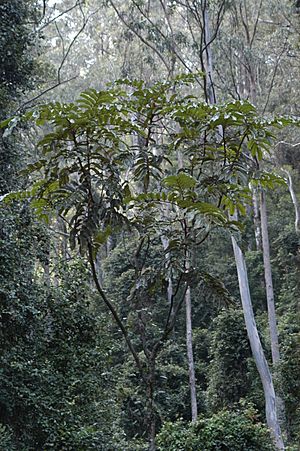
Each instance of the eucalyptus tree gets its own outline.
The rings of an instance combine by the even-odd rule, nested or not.
[[[285,3],[279,4],[275,2],[271,11],[269,2],[259,0],[255,5],[251,2],[234,2],[228,10],[229,20],[224,22],[224,28],[220,33],[220,48],[227,56],[229,83],[232,95],[237,98],[248,98],[264,112],[277,107],[280,85],[288,83],[294,76],[297,64],[292,62],[295,55],[295,46],[293,45],[294,33],[287,19],[292,14],[292,5]],[[276,374],[280,359],[276,312],[270,256],[270,246],[268,234],[268,223],[266,197],[266,193],[258,187],[253,189],[253,203],[256,245],[258,250],[262,250],[263,256],[267,306],[272,356],[272,362],[274,366],[274,374]],[[280,395],[278,398],[278,414],[283,425],[285,422],[284,406]],[[288,77],[282,76],[288,64],[290,68],[290,73]],[[290,105],[282,105],[282,99],[280,99],[281,109],[290,111]],[[228,26],[231,31],[230,39],[227,36]],[[269,44],[267,53],[265,50],[266,40]]]

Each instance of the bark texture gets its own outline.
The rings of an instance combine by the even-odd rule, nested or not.
[[[294,189],[292,177],[289,171],[285,169],[283,171],[285,172],[288,178],[288,186],[291,197],[293,203],[295,214],[295,229],[296,233],[300,233],[300,209],[298,200],[295,192]]]
[[[258,333],[254,316],[249,288],[248,278],[246,266],[243,254],[234,237],[231,237],[235,257],[238,276],[239,286],[247,332],[252,352],[260,377],[263,386],[265,401],[266,420],[271,432],[276,450],[284,450],[284,444],[282,439],[280,426],[277,416],[276,399],[272,376],[267,362],[264,353]]]
[[[259,204],[258,200],[257,191],[254,189],[252,189],[252,200],[253,204],[254,222],[254,230],[255,234],[256,250],[258,250],[258,251],[262,249],[262,245],[261,240],[262,240],[261,235],[260,218],[259,211]]]
[[[266,203],[266,197],[264,191],[261,191],[260,206],[261,225],[262,247],[263,251],[264,271],[267,301],[268,317],[268,321],[270,334],[272,361],[274,368],[273,373],[274,377],[278,376],[278,365],[280,361],[280,356],[278,332],[276,317],[275,303],[270,256],[270,250],[268,230],[267,208]],[[277,402],[277,411],[278,419],[282,427],[286,425],[285,404],[283,398],[277,394],[276,396]]]
[[[265,281],[267,302],[268,314],[268,318],[270,334],[271,343],[272,361],[274,365],[278,364],[280,358],[279,349],[278,332],[277,327],[273,286],[270,256],[270,251],[268,231],[267,221],[267,217],[266,198],[264,191],[261,191],[260,200],[261,227],[262,235],[262,241]]]
[[[196,382],[194,361],[193,350],[192,325],[192,318],[191,295],[191,291],[189,286],[185,295],[186,313],[186,341],[188,362],[189,374],[189,379],[191,402],[191,407],[192,421],[196,421],[198,413],[197,410]]]

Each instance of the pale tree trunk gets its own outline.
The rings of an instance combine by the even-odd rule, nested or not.
[[[193,422],[197,420],[198,413],[197,410],[197,398],[196,381],[194,360],[193,345],[193,340],[192,317],[192,310],[191,291],[190,286],[188,286],[185,295],[186,317],[186,337],[187,357],[188,361],[189,383],[190,390],[191,408],[191,417]],[[191,264],[190,265],[191,256],[194,256],[191,251],[186,250],[185,261],[185,269],[187,272],[190,270]],[[187,234],[185,238],[187,239]]]
[[[270,335],[272,362],[274,366],[273,373],[276,379],[278,371],[278,367],[280,360],[280,356],[278,334],[275,306],[273,283],[270,256],[270,251],[268,229],[266,199],[265,192],[261,189],[260,204],[261,227],[262,237],[262,245],[263,253],[264,271],[266,291],[268,315],[268,320]],[[277,394],[277,410],[278,420],[283,427],[286,424],[285,405],[283,398]]]
[[[192,313],[191,291],[189,286],[186,292],[185,298],[186,314],[186,337],[187,357],[188,361],[189,383],[190,390],[191,408],[191,417],[193,422],[197,420],[198,413],[197,410],[197,398],[196,381],[194,360],[193,345]],[[186,260],[185,267],[187,271],[190,269],[190,261],[191,253],[186,251]],[[178,164],[179,168],[183,168],[183,161],[181,152],[178,152]]]
[[[58,217],[57,222],[57,228],[61,237],[60,241],[59,252],[58,252],[63,259],[64,260],[66,260],[67,256],[67,249],[68,247],[67,242],[68,244],[67,238],[68,236],[65,223],[61,217]]]
[[[236,264],[238,276],[240,293],[242,302],[243,310],[247,332],[252,352],[263,387],[264,392],[265,404],[266,420],[275,444],[276,450],[284,450],[284,446],[278,419],[277,417],[276,400],[275,392],[271,373],[267,362],[264,353],[258,333],[255,321],[252,305],[249,287],[247,271],[243,254],[234,237],[231,236]]]
[[[247,332],[252,352],[260,377],[264,392],[265,402],[266,419],[277,450],[284,450],[284,446],[281,434],[280,426],[277,418],[276,399],[272,376],[261,344],[256,325],[252,305],[246,266],[243,254],[234,237],[231,237],[234,252],[239,283],[239,287]],[[206,75],[206,80],[208,77],[213,86],[212,73],[212,60],[210,48],[209,18],[207,1],[205,1],[203,13],[205,33],[206,57],[206,62],[205,69],[208,73]],[[249,94],[251,101],[255,103],[256,97],[255,80],[252,73],[250,73],[250,90]],[[206,90],[206,96],[211,104],[216,102],[215,94],[213,89]]]
[[[262,249],[261,236],[260,220],[259,209],[259,204],[257,196],[257,190],[254,188],[252,188],[252,201],[253,205],[254,223],[254,229],[256,246],[256,250],[259,251]]]
[[[299,204],[293,185],[292,177],[289,171],[285,169],[282,169],[285,174],[287,175],[288,179],[288,186],[291,198],[293,203],[295,214],[295,229],[296,233],[300,233],[300,209]]]
[[[270,252],[267,222],[267,215],[265,197],[264,193],[260,190],[260,201],[259,203],[256,190],[252,190],[252,194],[254,214],[254,221],[255,237],[257,250],[262,250],[263,254],[264,268],[266,291],[268,315],[272,357],[272,361],[274,365],[274,371],[276,377],[276,367],[279,363],[279,349],[275,307],[273,286],[272,281],[272,272],[270,258]],[[247,77],[246,85],[248,85],[248,98],[255,106],[257,102],[257,85],[256,68],[250,60],[247,66]],[[276,394],[276,420],[278,423],[277,428],[280,434],[280,425],[285,424],[285,408],[283,399]],[[252,38],[250,38],[251,34],[247,20],[243,20],[245,31],[246,40],[249,48],[251,50],[254,37],[257,29],[256,24],[253,33]],[[257,22],[262,10],[262,1],[260,1],[257,14]],[[276,447],[281,446],[281,442],[277,440],[277,436],[274,432]],[[282,446],[283,442],[281,437]]]
[[[272,359],[273,364],[278,364],[280,358],[279,349],[278,333],[277,326],[275,309],[274,292],[273,287],[271,266],[270,257],[270,251],[268,231],[267,220],[267,216],[266,199],[264,191],[262,189],[260,197],[260,206],[261,222],[262,240],[263,256],[265,281],[267,302],[268,314],[268,318],[270,334],[271,345]]]
[[[149,362],[149,372],[147,388],[147,396],[149,404],[149,451],[156,451],[157,447],[156,446],[156,430],[155,407],[154,398],[155,376],[155,360]]]
[[[264,353],[259,337],[255,321],[250,294],[249,284],[248,279],[245,261],[241,250],[236,242],[235,238],[232,236],[232,241],[238,276],[240,292],[248,337],[253,355],[260,377],[263,386],[265,401],[266,419],[272,435],[277,450],[284,450],[284,446],[281,434],[280,425],[277,417],[276,400],[274,387],[271,373],[267,362]],[[207,90],[206,94],[208,101],[212,104],[216,102],[215,94],[213,89],[212,72],[212,60],[209,42],[210,42],[208,6],[206,0],[203,12],[205,34],[205,38],[206,50],[206,63],[205,68],[208,72],[206,76],[212,84],[212,89]],[[256,97],[255,80],[251,72],[249,78],[250,84],[250,99],[255,103]]]
[[[168,304],[171,305],[172,301],[173,293],[173,289],[172,276],[171,269],[168,269],[168,281],[167,294]],[[165,236],[161,236],[161,240],[163,247],[164,251],[166,251],[167,250],[169,245],[169,241],[167,237]],[[168,252],[165,254],[166,262],[168,262],[170,256]]]
[[[192,318],[191,295],[191,291],[189,286],[185,295],[186,313],[186,341],[188,362],[189,374],[189,380],[191,403],[191,408],[192,420],[193,422],[197,420],[197,405],[196,386],[195,369],[194,362],[193,349],[192,326]]]
[[[273,376],[278,376],[277,369],[280,360],[278,336],[276,316],[272,278],[272,271],[270,257],[270,252],[266,204],[265,193],[260,189],[260,202],[258,202],[257,193],[253,191],[254,224],[257,249],[262,250],[263,254],[264,270],[267,304],[268,316],[268,321],[270,336],[272,358],[272,362],[274,366],[273,372]],[[255,106],[257,102],[256,93],[256,83],[255,68],[253,64],[249,64],[249,72],[248,76],[249,80],[249,99]],[[278,421],[281,426],[284,426],[286,422],[285,415],[285,407],[283,398],[276,394],[276,405]],[[259,212],[260,214],[260,227],[259,227]],[[248,42],[249,48],[251,48],[250,42]],[[262,3],[260,3],[260,11]]]

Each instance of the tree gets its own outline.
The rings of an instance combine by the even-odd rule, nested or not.
[[[27,194],[32,199],[31,204],[41,217],[46,217],[53,211],[65,218],[73,247],[77,243],[82,254],[87,254],[97,290],[121,331],[129,349],[147,394],[147,408],[150,448],[155,450],[155,374],[157,357],[173,328],[188,288],[198,273],[191,265],[187,266],[187,253],[190,247],[203,243],[212,227],[237,227],[237,223],[228,220],[225,211],[237,208],[244,212],[243,202],[248,195],[247,179],[243,176],[245,169],[251,171],[251,160],[245,159],[243,143],[248,142],[252,152],[271,135],[269,129],[279,121],[257,121],[255,109],[246,102],[237,102],[216,106],[207,105],[190,96],[180,97],[179,85],[193,82],[194,76],[181,76],[171,82],[159,83],[150,88],[145,88],[142,82],[119,81],[113,88],[103,91],[90,90],[83,93],[76,103],[66,104],[55,103],[43,106],[37,112],[37,125],[50,121],[54,130],[40,141],[44,156],[28,168],[28,174],[44,169],[44,178],[38,180]],[[138,246],[133,257],[135,278],[131,296],[136,304],[136,318],[132,324],[139,335],[138,348],[133,339],[130,323],[126,324],[99,281],[95,263],[96,252],[112,232],[129,229],[138,238]],[[165,253],[162,248],[162,262],[158,275],[146,266],[148,251],[160,235],[168,236],[170,261],[174,274],[175,287],[171,305],[166,305],[163,323],[156,326],[156,334],[146,316],[151,313],[151,293],[155,293],[168,278],[165,272]],[[182,170],[173,172],[174,153],[179,148],[187,158],[187,163]],[[142,146],[136,146],[136,140],[131,141],[137,134],[144,138]],[[162,214],[164,205],[169,205],[171,215],[167,218]],[[220,144],[219,128],[221,124],[225,131]],[[140,313],[146,308],[147,315]],[[142,359],[139,349],[143,351]]]
[[[13,0],[13,1],[0,4],[1,23],[0,28],[0,36],[3,54],[0,65],[0,121],[6,118],[11,113],[13,108],[17,101],[24,92],[33,88],[38,82],[39,78],[42,73],[41,66],[37,63],[38,47],[38,42],[36,34],[32,30],[29,24],[33,24],[37,21],[38,15],[38,11],[33,1],[28,1],[20,2]],[[21,154],[16,157],[16,150],[12,141],[3,137],[3,130],[1,130],[0,141],[0,194],[4,194],[12,188],[12,180],[15,180],[17,171],[20,169]]]
[[[220,221],[206,213],[208,206],[194,214],[196,200],[219,207],[223,214],[239,202],[247,211],[239,243],[247,261],[250,290],[265,355],[271,358],[263,289],[263,266],[261,252],[255,250],[251,208],[236,194],[229,201],[219,195],[233,181],[220,175],[226,164],[222,158],[222,117],[218,126],[207,127],[183,101],[186,117],[192,114],[192,121],[177,120],[165,109],[145,126],[144,112],[130,107],[127,119],[139,128],[124,135],[118,130],[115,146],[124,149],[124,166],[108,152],[111,168],[102,159],[98,176],[110,190],[103,205],[94,207],[95,216],[101,210],[97,231],[91,241],[96,274],[107,299],[113,303],[146,374],[150,374],[149,353],[164,329],[169,308],[185,297],[193,303],[187,315],[193,324],[193,349],[195,361],[198,412],[206,417],[218,412],[219,404],[207,405],[209,394],[222,391],[222,403],[227,410],[232,408],[231,397],[252,399],[263,416],[263,393],[251,357],[245,365],[246,340],[228,310],[220,316],[224,323],[213,322],[222,307],[236,304],[232,297],[239,298],[234,264],[227,231],[239,225]],[[33,191],[9,205],[0,203],[1,238],[1,332],[3,336],[1,359],[1,439],[4,447],[45,447],[145,449],[144,439],[152,427],[158,431],[164,421],[189,420],[188,379],[185,357],[185,309],[178,310],[176,322],[156,357],[154,375],[153,404],[146,399],[151,393],[148,382],[142,380],[116,326],[105,312],[105,305],[95,304],[95,289],[84,267],[86,237],[94,234],[88,229],[82,240],[82,260],[78,256],[80,217],[89,224],[93,221],[88,215],[93,201],[84,209],[85,189],[74,168],[60,179],[60,196],[74,182],[73,199],[64,198],[71,205],[81,198],[83,209],[78,218],[74,249],[67,243],[73,224],[67,224],[75,209],[57,216],[64,201],[59,205],[47,195],[54,210],[46,230],[28,210],[28,194],[39,214],[49,217],[47,203],[38,201]],[[66,0],[62,2],[39,2],[42,11],[34,25],[26,21],[26,30],[33,38],[37,27],[44,34],[47,45],[40,59],[55,66],[37,91],[23,97],[22,88],[12,89],[14,100],[7,105],[11,112],[21,102],[21,109],[45,99],[72,101],[85,86],[103,87],[105,82],[121,76],[140,77],[150,89],[153,80],[168,79],[183,67],[186,72],[202,68],[193,85],[182,86],[179,99],[186,93],[196,95],[195,109],[204,96],[209,100],[247,97],[254,92],[259,110],[297,112],[298,80],[298,17],[288,0],[282,2],[164,1],[157,0],[126,2],[92,2]],[[299,189],[296,135],[289,129],[280,133],[280,141],[272,152],[288,174],[278,168],[291,183],[289,187],[294,206],[283,188],[268,192],[268,226],[270,237],[274,288],[277,302],[282,359],[275,376],[283,374],[285,383],[281,388],[286,404],[289,443],[298,440],[299,423],[298,342],[297,294],[299,290],[299,239],[293,228],[293,210],[296,218]],[[4,166],[0,198],[26,184],[26,177],[16,175],[26,160],[46,159],[34,145],[40,135],[53,131],[52,124],[22,128],[20,138],[13,132],[15,120],[5,132]],[[242,150],[244,157],[239,163],[250,171],[239,184],[246,187],[257,165],[246,161],[252,151],[246,137]],[[240,363],[251,383],[247,388],[229,367],[236,368],[234,363]],[[123,105],[138,87],[131,81],[115,103]],[[110,217],[122,212],[124,221],[110,221],[104,213],[116,199],[120,200]],[[81,161],[85,152],[84,133],[78,137],[77,155]],[[121,185],[119,197],[112,195],[119,181],[108,176],[118,167]],[[234,125],[226,129],[230,142],[227,149],[232,156]],[[43,166],[28,175],[30,181],[43,177]],[[254,179],[264,178],[263,187],[270,185],[261,166]],[[178,87],[175,83],[167,94],[168,108]],[[93,172],[92,183],[97,204],[100,192]],[[259,144],[264,156],[264,171],[269,166],[269,156]],[[39,51],[29,44],[26,51],[31,57]],[[220,375],[224,371],[228,379],[223,390]],[[100,153],[112,144],[103,138]],[[69,162],[61,154],[59,170]],[[198,184],[188,187],[191,181],[180,174],[191,176]],[[109,399],[113,399],[115,414],[108,409]],[[67,364],[72,374],[65,373],[63,363]],[[38,198],[44,186],[35,188]],[[189,158],[199,155],[193,166]],[[51,143],[63,146],[63,139]],[[163,199],[163,193],[177,198]],[[81,319],[88,327],[84,334]],[[73,153],[67,143],[67,156]],[[203,156],[206,150],[209,156],[205,163]],[[188,208],[186,202],[193,202],[193,208]]]

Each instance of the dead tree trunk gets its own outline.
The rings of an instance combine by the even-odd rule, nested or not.
[[[281,434],[279,423],[277,416],[276,399],[272,376],[267,362],[264,353],[258,333],[254,316],[249,288],[248,278],[246,266],[243,254],[234,237],[232,236],[232,241],[238,276],[240,293],[242,302],[243,310],[247,332],[252,352],[260,377],[263,386],[265,401],[265,405],[266,419],[272,435],[276,449],[277,450],[284,450],[284,445]]]
[[[265,399],[266,420],[271,432],[277,450],[284,450],[284,446],[281,434],[280,426],[277,417],[276,400],[274,387],[271,373],[262,348],[255,321],[252,305],[246,266],[243,254],[234,237],[231,236],[235,258],[243,309],[247,332],[253,355],[260,377],[263,387]],[[206,85],[206,98],[211,103],[216,103],[216,97],[213,89],[212,70],[212,60],[210,48],[209,18],[207,1],[204,1],[204,7],[202,8],[205,43],[206,47],[206,64],[204,64],[206,77],[212,85],[211,90]],[[250,97],[255,103],[256,92],[255,87],[255,79],[250,75],[250,84],[251,88]]]

